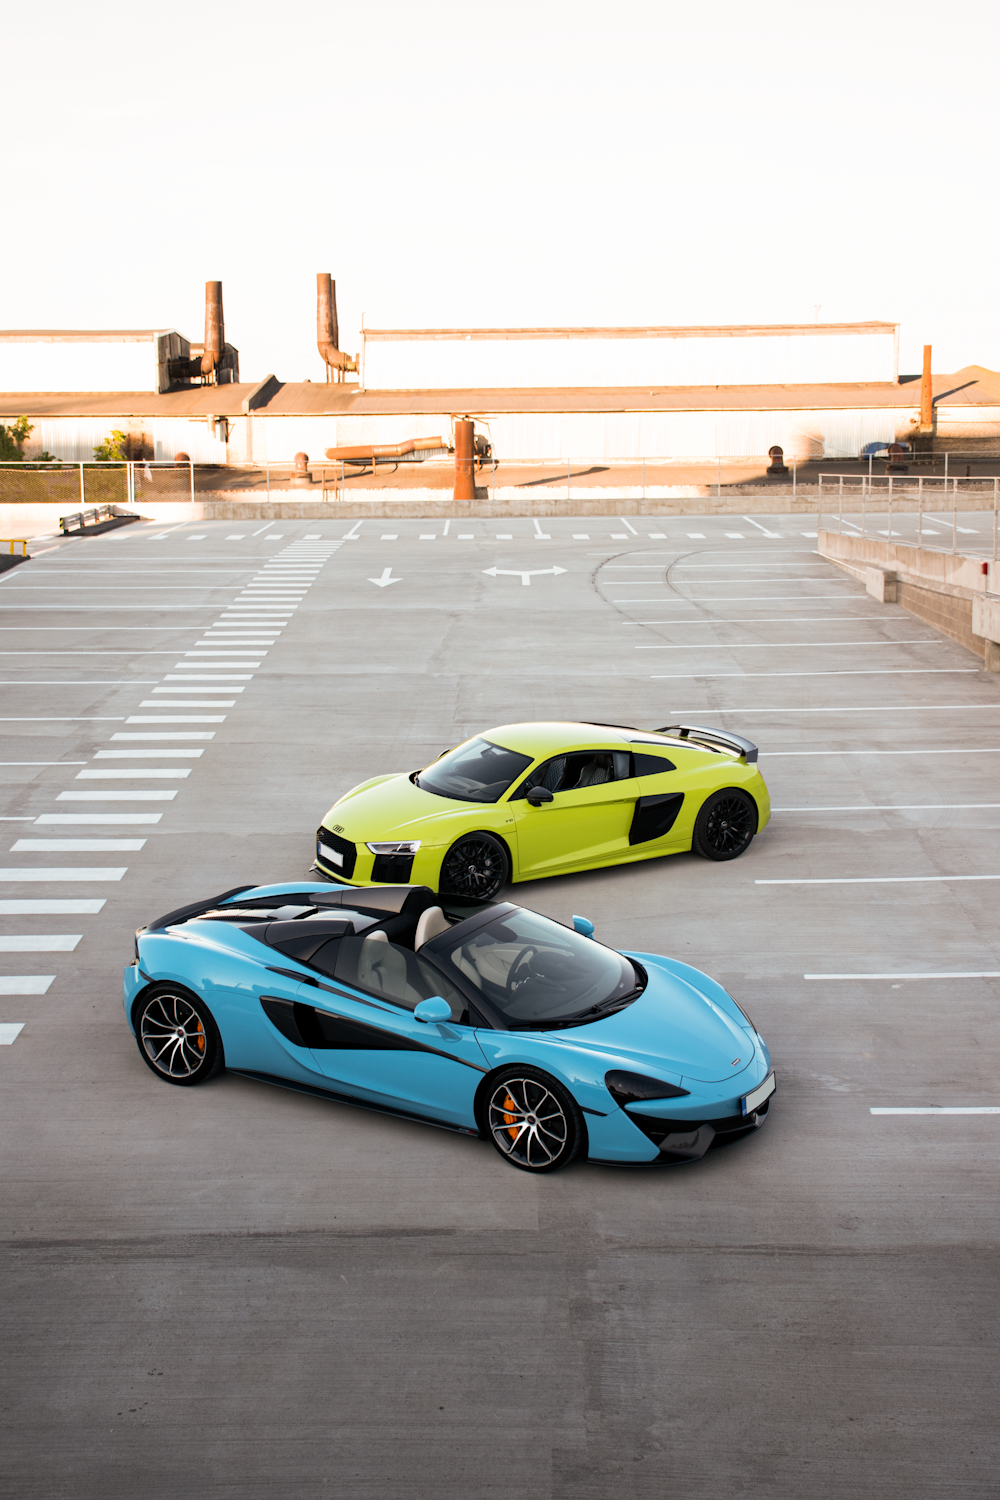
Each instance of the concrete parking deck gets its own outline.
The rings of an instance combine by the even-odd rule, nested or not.
[[[546,1500],[904,1497],[994,1497],[998,1464],[996,1346],[1000,828],[1000,684],[978,658],[820,558],[808,517],[587,517],[198,522],[57,542],[0,579],[0,976],[4,1251],[3,1488],[20,1499],[217,1500],[437,1500],[496,1494]],[[562,920],[582,912],[610,945],[668,952],[714,973],[747,1009],[771,1046],[779,1085],[766,1128],[688,1168],[629,1170],[580,1165],[546,1179],[508,1169],[489,1145],[225,1075],[194,1091],[162,1086],[143,1065],[123,1020],[119,981],[136,926],[171,906],[248,881],[298,879],[309,869],[315,825],[335,797],[367,775],[417,767],[470,733],[512,720],[555,717],[660,725],[685,716],[754,738],[775,808],[772,823],[742,859],[716,866],[689,855],[517,886],[510,895]]]

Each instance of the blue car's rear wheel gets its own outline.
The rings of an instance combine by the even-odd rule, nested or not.
[[[510,868],[507,854],[501,842],[488,833],[482,832],[467,835],[454,844],[445,856],[442,864],[439,887],[442,894],[482,900],[491,900],[497,895],[509,878]]]
[[[586,1130],[581,1111],[572,1096],[553,1078],[542,1071],[528,1066],[507,1070],[489,1081],[484,1110],[485,1132],[504,1159],[514,1166],[529,1172],[549,1172],[568,1164],[586,1147]]]
[[[715,861],[730,860],[742,854],[755,836],[758,821],[756,805],[750,796],[738,788],[729,788],[712,793],[702,805],[695,822],[692,845],[693,851],[705,858]]]
[[[224,1062],[222,1041],[214,1020],[204,1003],[183,987],[160,983],[145,992],[136,1008],[134,1022],[140,1055],[153,1072],[163,1080],[176,1085],[189,1086],[203,1082],[221,1069]]]

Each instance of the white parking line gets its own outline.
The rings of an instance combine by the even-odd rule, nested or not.
[[[0,976],[0,996],[15,996],[42,995],[46,994],[56,976],[52,975],[18,976]]]
[[[89,915],[99,913],[106,903],[106,898],[63,899],[54,898],[0,899],[0,915],[11,916],[40,915]]]
[[[0,936],[0,953],[17,952],[73,952],[82,939],[82,935],[62,934],[58,935],[30,935]]]
[[[829,812],[868,812],[889,810],[964,810],[1000,808],[1000,803],[988,803],[986,804],[913,804],[859,805],[820,807],[771,807],[772,812],[824,813]]]
[[[24,1028],[25,1023],[14,1023],[6,1022],[0,1024],[0,1045],[11,1045]]]
[[[64,867],[30,868],[0,868],[0,881],[9,882],[36,882],[121,881],[128,867]]]
[[[803,974],[805,980],[890,980],[894,981],[911,980],[966,979],[1000,978],[1000,970],[995,971],[950,971],[855,973]]]
[[[714,678],[769,678],[814,677],[836,675],[951,675],[967,673],[978,673],[981,669],[973,668],[920,669],[840,669],[816,672],[812,671],[765,673],[737,673],[699,672],[684,674],[650,674],[650,680],[700,680]],[[788,712],[837,712],[842,710],[830,709],[789,709]],[[753,710],[731,709],[712,710],[712,712],[753,712]],[[764,712],[779,712],[782,710],[760,710]],[[698,713],[707,711],[699,708]]]
[[[887,638],[883,640],[842,642],[833,641],[766,643],[753,642],[735,643],[641,643],[634,646],[634,650],[711,650],[764,649],[768,650],[838,648],[876,647],[897,644],[915,645],[920,644],[945,644],[941,637],[929,638]]]
[[[38,815],[33,821],[35,826],[66,826],[107,825],[111,826],[130,825],[146,825],[160,823],[163,813],[144,813],[140,814],[124,813],[98,813],[76,814],[59,812],[59,813]]]
[[[984,1114],[989,1115],[1000,1114],[1000,1106],[976,1106],[956,1107],[934,1106],[913,1106],[909,1107],[871,1107],[869,1113],[873,1115],[979,1115]]]
[[[76,779],[115,779],[156,778],[185,779],[191,774],[191,768],[160,768],[134,769],[122,767],[121,769],[90,769],[78,772]]]
[[[920,883],[975,882],[1000,880],[1000,875],[929,875],[925,876],[895,877],[833,877],[811,878],[757,879],[753,882],[757,885],[799,885]]]
[[[144,847],[146,839],[58,838],[23,838],[16,841],[9,852],[43,851],[52,852],[84,852],[137,851]]]
[[[176,790],[134,791],[64,791],[59,793],[56,800],[61,801],[98,801],[102,802],[119,801],[159,801],[174,800],[178,794]]]

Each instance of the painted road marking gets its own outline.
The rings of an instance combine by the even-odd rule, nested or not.
[[[901,877],[833,877],[811,878],[755,879],[755,885],[802,885],[825,884],[918,883],[938,883],[1000,880],[1000,875],[936,875]]]
[[[635,650],[710,650],[765,649],[769,650],[802,649],[875,647],[893,644],[944,644],[943,638],[888,638],[883,640],[842,642],[819,641],[806,643],[800,642],[766,643],[684,643],[680,644],[660,643],[641,643],[634,646]]]
[[[121,840],[117,839],[81,838],[20,838],[11,847],[10,852],[42,851],[55,852],[84,852],[137,851],[144,847],[146,839]]]
[[[0,899],[0,915],[13,916],[36,915],[87,915],[99,913],[106,903],[106,898],[64,899],[40,898],[32,899]]]
[[[860,805],[825,807],[771,808],[772,812],[824,812],[902,810],[963,810],[1000,808],[1000,803],[989,803],[985,804],[900,804],[878,805]]]
[[[77,773],[76,779],[107,779],[166,778],[184,779],[191,774],[191,768],[164,768],[132,769],[123,767],[119,769],[107,769],[85,770]]]
[[[392,571],[391,567],[386,567],[379,578],[369,578],[368,581],[381,588],[384,588],[402,580],[391,576]]]
[[[802,671],[798,672],[752,673],[698,672],[683,674],[650,674],[650,680],[706,680],[712,678],[775,678],[810,677],[836,675],[952,675],[967,673],[979,673],[980,668],[949,668],[944,669],[838,669],[825,672]],[[835,712],[840,710],[826,709],[804,710],[790,709],[787,712]],[[749,712],[753,710],[721,709],[713,712]],[[781,710],[761,710],[777,712]],[[699,709],[702,713],[707,710]]]
[[[990,1115],[1000,1114],[1000,1106],[969,1106],[963,1107],[921,1106],[919,1107],[871,1107],[869,1113],[873,1115]]]
[[[11,1045],[24,1028],[24,1023],[0,1023],[0,1045]]]
[[[7,952],[73,952],[82,939],[82,935],[62,934],[58,935],[36,935],[0,936],[0,953]]]
[[[482,570],[485,575],[494,577],[501,576],[515,576],[520,577],[523,586],[530,586],[531,577],[536,576],[565,574],[568,570],[558,566],[554,566],[546,569],[532,570],[512,570],[498,569],[495,565],[492,569]]]
[[[0,996],[10,996],[45,995],[56,975],[10,976],[0,976]]]
[[[146,699],[140,701],[139,708],[186,707],[192,706],[186,699]],[[199,701],[197,706],[202,707],[226,708],[236,706],[236,699],[209,699]],[[211,691],[207,689],[195,689],[192,691]],[[242,691],[242,689],[233,689],[233,691]],[[184,691],[178,688],[174,691]],[[162,691],[160,688],[155,691]]]
[[[51,882],[78,881],[120,881],[129,867],[72,867],[16,868],[12,867],[0,869],[0,880],[7,882],[34,882],[47,881]]]
[[[768,529],[748,516],[741,517],[750,524],[754,526],[766,536],[773,539],[781,538],[782,534]]]
[[[142,758],[199,758],[204,754],[204,750],[200,748],[136,748],[125,749],[105,750],[96,752],[94,759],[109,758],[132,760]]]
[[[851,973],[803,974],[805,980],[911,980],[964,979],[1000,978],[1000,970],[996,971],[941,971],[886,973]]]
[[[39,815],[33,821],[35,826],[70,825],[74,826],[91,825],[146,825],[160,823],[163,813],[97,813],[77,814],[61,813]]]
[[[64,791],[59,793],[56,800],[91,801],[159,801],[174,800],[177,795],[177,790],[133,791],[109,791]]]

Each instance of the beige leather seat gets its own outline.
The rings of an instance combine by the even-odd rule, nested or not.
[[[407,990],[407,971],[405,957],[389,943],[385,933],[378,931],[365,937],[359,958],[358,977],[361,985],[395,1000],[403,999]]]
[[[418,921],[413,948],[418,951],[423,945],[442,933],[448,931],[450,926],[440,906],[432,906],[423,912]]]

